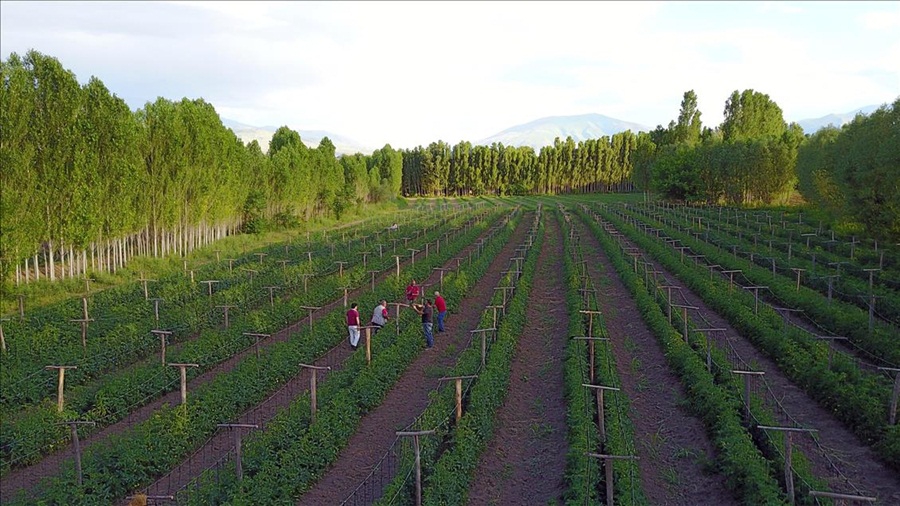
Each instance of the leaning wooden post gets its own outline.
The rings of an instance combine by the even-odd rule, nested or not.
[[[758,426],[759,429],[768,430],[780,431],[785,433],[784,454],[784,477],[788,498],[791,505],[795,504],[795,495],[792,464],[792,436],[794,432],[805,432],[807,433],[816,432],[816,429],[809,429],[786,427]]]
[[[68,421],[59,423],[56,425],[68,425],[71,430],[71,436],[75,452],[75,465],[78,487],[83,487],[83,479],[80,442],[77,429],[78,425],[88,425],[95,426],[97,422],[91,421]]]
[[[231,428],[234,434],[235,454],[236,477],[239,482],[242,481],[243,476],[242,467],[242,450],[241,452],[242,442],[241,435],[242,433],[240,429],[246,428],[251,429],[258,429],[258,425],[254,424],[217,424],[217,427],[224,428]]]
[[[601,441],[606,441],[605,422],[604,395],[603,394],[604,390],[619,391],[619,388],[589,384],[582,384],[584,387],[595,390],[598,418],[598,425]]]
[[[629,456],[607,455],[591,453],[586,453],[587,456],[602,459],[605,470],[606,494],[606,505],[614,505],[613,480],[613,475],[612,460],[639,460],[639,457],[635,456]]]
[[[595,352],[594,341],[609,341],[609,338],[598,337],[590,336],[576,336],[571,339],[580,340],[584,340],[588,341],[589,355],[589,380],[594,382],[595,372]]]
[[[434,430],[428,430],[426,431],[407,432],[399,431],[395,433],[399,437],[413,437],[415,458],[416,484],[416,506],[421,506],[422,502],[421,473],[421,466],[419,440],[419,436],[436,434]]]
[[[455,395],[456,405],[455,407],[456,423],[459,424],[462,414],[462,380],[467,379],[472,379],[477,378],[477,375],[471,375],[467,376],[443,377],[438,379],[438,381],[446,381],[455,380]]]
[[[58,370],[58,385],[57,406],[58,412],[62,412],[64,405],[64,385],[65,371],[68,369],[77,369],[77,366],[57,366],[51,365],[49,366],[45,366],[45,369],[50,370],[54,369]]]
[[[86,349],[86,338],[88,322],[95,320],[86,318],[84,319],[74,319],[70,321],[80,323],[81,327],[81,339],[83,348]]]
[[[486,328],[484,329],[477,329],[469,331],[472,335],[477,333],[481,335],[481,367],[484,368],[486,361],[486,344],[487,332],[494,332],[498,329],[494,328]]]
[[[889,410],[889,424],[894,426],[897,422],[898,399],[900,399],[900,369],[896,368],[883,367],[879,367],[879,370],[895,373],[895,376]]]
[[[732,370],[732,373],[743,376],[744,380],[744,418],[746,423],[750,423],[751,417],[750,395],[751,389],[751,378],[754,376],[763,376],[765,371],[750,371]]]
[[[308,316],[310,328],[310,332],[314,329],[313,322],[313,312],[322,308],[318,307],[308,306],[300,306],[300,309],[304,309],[308,311]]]
[[[167,336],[171,335],[173,332],[169,331],[157,330],[151,330],[151,333],[160,338],[161,346],[161,365],[164,367],[166,363],[166,342]]]
[[[311,423],[314,423],[316,418],[317,404],[317,374],[319,370],[331,370],[331,367],[315,366],[301,363],[299,367],[311,370],[310,383],[310,399],[311,419]]]
[[[179,368],[180,374],[181,403],[182,404],[186,404],[187,398],[187,391],[186,368],[191,367],[197,368],[200,364],[188,363],[170,363],[167,365]]]

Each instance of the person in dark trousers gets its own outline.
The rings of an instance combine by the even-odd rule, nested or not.
[[[374,310],[372,316],[371,321],[371,325],[375,327],[374,333],[377,334],[380,329],[385,325],[389,318],[386,300],[381,300]]]
[[[347,312],[347,322],[349,334],[349,340],[350,344],[353,349],[357,348],[360,336],[360,332],[359,328],[360,324],[360,320],[359,313],[357,309],[358,305],[357,303],[352,303],[350,308]]]
[[[444,319],[446,315],[447,310],[446,303],[444,299],[438,291],[434,291],[435,296],[434,305],[437,312],[437,332],[445,332],[444,323]]]
[[[434,343],[432,330],[433,328],[433,307],[431,301],[425,298],[424,305],[418,304],[413,304],[412,307],[422,318],[423,330],[426,342],[426,348],[428,349],[433,348]]]

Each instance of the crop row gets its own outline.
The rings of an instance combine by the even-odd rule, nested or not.
[[[783,251],[779,249],[785,243],[773,243],[777,246],[772,249],[773,241],[762,241],[769,245],[765,255],[763,247],[756,238],[745,237],[743,229],[737,227],[733,230],[717,228],[715,233],[709,225],[699,233],[672,213],[665,213],[665,219],[657,212],[639,211],[643,216],[661,221],[685,235],[692,235],[698,239],[702,236],[704,241],[717,247],[722,251],[731,251],[734,256],[740,255],[748,258],[750,262],[764,268],[771,268],[774,274],[777,264],[788,267],[778,267],[777,272],[796,278],[796,269],[801,269],[804,273],[801,284],[824,294],[832,294],[837,298],[868,311],[871,295],[876,296],[877,313],[889,322],[895,322],[900,322],[900,293],[887,281],[891,274],[880,273],[878,280],[872,276],[873,288],[869,290],[869,278],[875,271],[867,272],[857,269],[858,276],[854,276],[851,264],[828,257],[821,251],[811,253],[808,260],[801,255],[807,248],[800,243],[789,249],[785,246]],[[899,332],[893,323],[894,331]]]
[[[68,432],[55,423],[61,420],[76,419],[95,421],[101,426],[117,421],[135,407],[173,388],[177,381],[178,372],[173,368],[161,368],[156,360],[147,360],[142,364],[105,377],[100,384],[75,388],[67,395],[68,409],[62,413],[55,413],[55,407],[46,404],[29,411],[21,416],[5,420],[3,433],[4,463],[19,464],[34,461],[44,452],[67,440]],[[174,363],[198,363],[202,367],[188,372],[191,378],[252,345],[243,332],[265,333],[284,326],[305,316],[298,306],[317,306],[333,298],[339,287],[346,283],[364,283],[366,275],[362,269],[348,269],[342,279],[335,273],[319,280],[305,293],[292,300],[282,299],[259,310],[236,314],[229,328],[216,331],[206,330],[196,339],[168,355],[168,361]],[[433,229],[431,236],[439,236],[441,229]],[[435,238],[427,235],[422,240]],[[457,222],[451,220],[448,227]]]
[[[401,334],[384,338],[393,341],[388,349],[378,355],[369,366],[359,365],[355,369],[349,364],[336,373],[330,374],[322,386],[322,394],[317,396],[324,401],[317,412],[316,421],[311,424],[308,414],[308,396],[304,395],[273,420],[268,429],[247,441],[246,456],[243,460],[244,478],[240,483],[236,480],[234,467],[230,466],[205,473],[194,486],[179,494],[179,501],[185,504],[208,504],[227,499],[236,503],[268,504],[288,501],[304,492],[321,476],[327,466],[334,461],[355,430],[362,416],[379,404],[392,386],[421,349],[421,328],[417,325],[404,325]],[[443,292],[450,301],[461,301],[481,277],[508,238],[518,221],[517,217],[510,222],[493,229],[489,240],[478,257],[459,271],[445,276]],[[379,333],[380,340],[386,329]]]
[[[298,373],[296,363],[310,363],[327,350],[344,340],[344,332],[334,331],[344,327],[344,309],[338,308],[319,319],[313,329],[307,328],[290,336],[288,341],[276,343],[265,349],[258,360],[252,353],[243,358],[231,372],[217,377],[193,392],[189,403],[172,408],[161,409],[150,419],[124,434],[110,437],[110,444],[93,446],[84,453],[85,487],[77,488],[71,468],[42,488],[51,502],[85,503],[109,503],[136,489],[173,466],[214,431],[217,424],[231,419],[234,415],[262,401],[270,392]],[[470,243],[484,228],[478,225],[456,238],[440,252],[409,268],[410,274],[427,273],[434,264],[445,261],[464,244]],[[380,285],[373,296],[397,293],[400,282],[392,278]],[[260,321],[269,330],[268,322]]]
[[[707,270],[692,263],[682,263],[678,253],[646,235],[639,234],[636,228],[625,223],[609,210],[597,208],[598,213],[676,276],[760,350],[773,358],[781,371],[812,398],[838,417],[867,444],[871,445],[891,466],[900,467],[900,426],[889,426],[887,414],[891,387],[884,377],[863,372],[852,359],[837,353],[829,366],[827,345],[814,339],[803,330],[790,326],[785,327],[780,316],[773,311],[762,309],[756,314],[752,294],[732,290],[727,280],[717,279],[711,280]]]

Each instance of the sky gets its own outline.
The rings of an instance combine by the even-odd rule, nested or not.
[[[694,89],[705,127],[720,125],[726,100],[733,91],[751,89],[766,94],[780,106],[788,122],[850,111],[868,105],[891,103],[900,96],[900,2],[585,2],[435,2],[207,2],[74,2],[0,1],[0,56],[34,50],[56,58],[84,84],[94,75],[135,111],[160,96],[172,100],[203,98],[224,118],[255,126],[287,126],[296,130],[323,130],[355,140],[366,147],[410,148],[440,140],[453,144],[466,139],[474,143],[505,129],[543,117],[597,113],[653,128],[677,118],[683,93]]]

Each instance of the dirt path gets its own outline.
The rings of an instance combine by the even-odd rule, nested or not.
[[[480,278],[470,294],[459,306],[459,312],[448,314],[446,322],[447,333],[435,333],[434,348],[423,352],[415,359],[378,407],[363,417],[356,431],[337,459],[316,484],[300,498],[299,504],[318,505],[340,504],[347,497],[362,483],[395,441],[395,431],[408,425],[425,409],[429,401],[428,394],[440,385],[437,380],[443,371],[453,366],[467,343],[470,331],[477,328],[484,308],[489,303],[508,260],[524,237],[531,220],[526,212],[511,238],[492,262],[485,275]],[[437,281],[436,276],[426,282],[431,283]],[[380,496],[380,489],[371,495]]]
[[[688,289],[686,285],[662,267],[659,263],[647,256],[655,270],[660,271],[659,279],[666,284],[680,287],[681,304],[697,307],[697,311],[688,312],[695,325],[701,328],[724,328],[728,341],[744,362],[754,365],[752,370],[765,372],[765,380],[784,408],[801,426],[816,429],[821,445],[828,448],[830,453],[837,456],[839,469],[863,494],[875,496],[884,504],[900,504],[900,477],[881,462],[870,448],[862,442],[827,410],[823,408],[789,380],[772,360],[739,334],[725,319],[709,308],[701,298]],[[794,436],[793,440],[795,447],[799,447],[810,461],[813,474],[826,480],[834,491],[845,493],[857,493],[835,473],[827,459],[809,436]],[[629,241],[631,247],[637,246]]]
[[[74,459],[75,453],[71,444],[49,456],[34,464],[11,472],[0,481],[0,499],[14,497],[20,490],[31,491],[46,477],[58,474],[63,464]],[[123,419],[81,440],[82,453],[96,444],[106,444],[110,436],[122,433],[149,419],[152,414],[166,404],[173,406],[180,403],[180,391],[176,389],[131,412]],[[221,375],[229,372],[249,354],[255,352],[255,347],[250,347],[222,362],[188,382],[188,392],[193,391]],[[216,441],[207,443],[188,459],[198,473],[202,468],[197,459],[210,466],[219,459],[213,455],[229,451],[231,445]],[[309,323],[307,311],[297,310],[306,317],[260,341],[260,349],[288,340],[290,335],[296,332]],[[194,472],[186,471],[183,464],[162,480],[169,481],[169,486],[179,484],[193,477]],[[321,360],[329,365],[342,362],[343,358],[338,347],[328,352]],[[370,284],[368,280],[358,288],[348,293],[348,299],[360,297],[370,291]],[[292,385],[281,389],[273,399],[293,398],[301,391],[293,392]],[[316,313],[324,314],[343,304],[343,296],[321,307]],[[376,282],[383,280],[394,273],[394,267],[390,267],[376,277]],[[257,413],[249,412],[258,419],[263,419],[267,414],[264,408]],[[401,267],[409,264],[408,260],[400,263]],[[305,379],[308,387],[308,376],[301,374]],[[300,379],[296,383],[301,386],[304,380]],[[157,490],[160,485],[154,484],[153,489]],[[317,319],[314,313],[313,325]]]
[[[496,421],[494,436],[483,453],[469,489],[469,504],[562,504],[565,487],[564,473],[566,465],[567,433],[563,364],[567,337],[559,331],[568,328],[568,319],[562,258],[562,237],[556,219],[546,219],[545,223],[548,236],[543,245],[528,306],[534,310],[519,339],[511,367],[510,384],[505,402],[495,415]]]
[[[703,423],[688,412],[684,405],[685,392],[678,376],[670,370],[663,352],[652,331],[647,327],[629,291],[623,284],[597,240],[580,221],[576,220],[588,271],[596,289],[599,304],[609,335],[621,386],[630,402],[630,419],[634,425],[636,447],[640,462],[642,486],[651,505],[739,504],[724,484],[724,478],[714,472],[715,448],[707,436]]]

